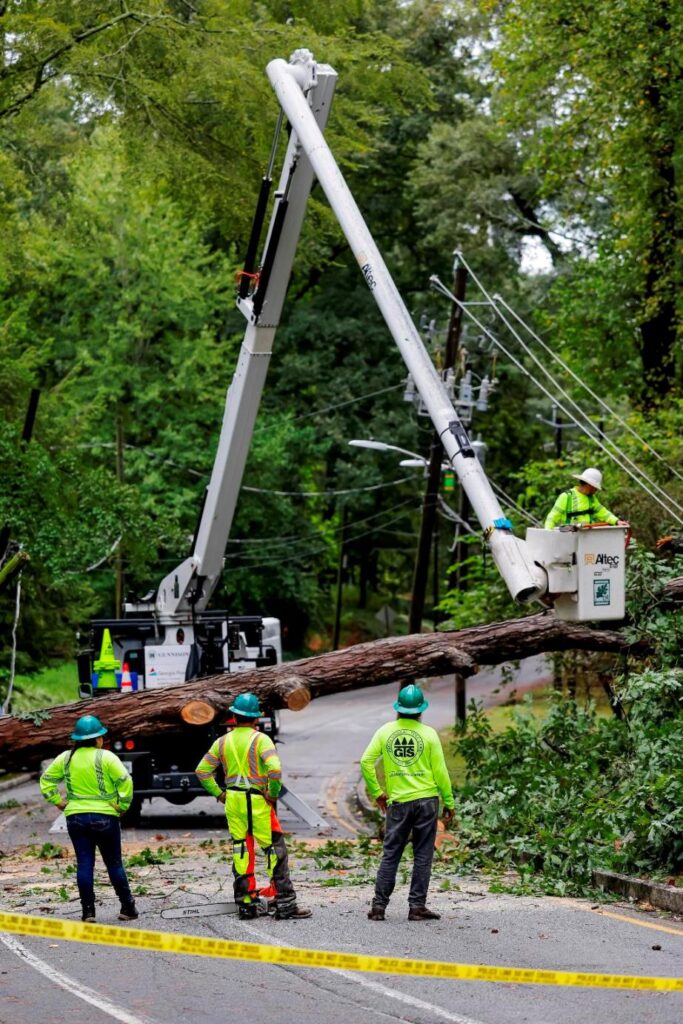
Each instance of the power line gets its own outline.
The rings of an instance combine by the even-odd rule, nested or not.
[[[4,715],[9,714],[15,679],[17,643],[17,628],[20,616],[21,602],[21,574],[20,572],[16,583],[15,606],[15,611],[11,635],[12,641],[9,679],[7,694],[5,700],[0,707],[0,715]]]
[[[407,482],[413,478],[410,477],[405,477],[395,480],[358,488],[354,488],[343,490],[305,491],[291,491],[264,489],[247,486],[244,486],[240,489],[254,493],[258,493],[282,496],[321,497],[342,496],[379,490],[391,486],[395,486],[402,483]]]
[[[274,564],[284,564],[321,553],[325,552],[329,549],[326,547],[296,554],[292,558],[282,557],[266,560],[256,564],[250,563],[230,566],[234,571],[242,568],[251,570],[270,566]],[[391,524],[400,520],[403,516],[398,516],[384,524],[379,525],[375,528],[347,538],[346,543],[353,542],[375,533],[384,531]]]
[[[393,385],[332,405],[315,410],[311,412],[290,418],[286,418],[286,422],[293,423],[339,409],[386,393],[392,391],[404,388],[404,384],[402,383],[397,385]],[[270,428],[267,424],[263,424],[255,428],[254,433]]]
[[[484,325],[467,306],[455,297],[436,275],[432,275],[431,282],[452,301],[456,303],[503,354],[551,400],[555,402],[564,414],[595,444],[613,461],[643,490],[673,518],[683,526],[683,519],[642,481],[641,477],[650,480],[634,463],[611,442],[619,453],[619,457],[612,452],[597,438],[567,408],[556,395],[552,394],[512,353],[489,328]],[[560,393],[566,394],[552,376],[532,354],[534,361],[538,363]],[[657,485],[653,485],[665,495],[669,502],[673,502],[672,498]],[[589,417],[577,406],[581,415],[590,423]],[[630,469],[621,459],[634,466],[635,472]],[[575,405],[573,399],[568,399]],[[493,307],[493,303],[486,303]]]
[[[493,295],[494,303],[502,305],[518,322],[541,346],[552,358],[562,366],[569,375],[587,391],[593,400],[611,416],[647,450],[654,457],[665,465],[667,469],[679,479],[683,480],[683,474],[680,473],[669,463],[633,428],[580,378],[565,361],[551,349],[542,339],[508,304],[499,294]]]
[[[590,418],[538,359],[500,310],[497,303],[503,306],[532,337],[540,344],[544,351],[568,373],[610,416],[614,418],[675,475],[683,480],[683,476],[672,467],[602,399],[539,337],[499,295],[491,297],[460,251],[457,255],[490,305],[493,311],[536,364],[564,397],[574,406],[587,422],[591,423]],[[628,455],[611,439],[606,438],[622,458],[653,487],[672,504],[677,504],[673,498],[630,459]]]
[[[266,537],[238,539],[231,539],[227,543],[243,546],[252,545],[267,546],[269,550],[285,546],[290,548],[294,545],[306,543],[313,541],[315,537],[291,535],[285,538],[280,537],[274,538]],[[363,525],[374,521],[413,504],[414,499],[408,498],[399,503],[372,515],[347,523],[346,529]],[[107,553],[95,563],[82,570],[69,570],[70,574],[79,575],[99,569],[116,548],[121,539],[120,536]],[[242,559],[239,565],[232,568],[251,567],[251,555],[236,551],[225,555],[227,559]],[[300,553],[299,557],[328,551],[328,546],[314,549]],[[171,564],[177,562],[175,558],[159,559],[159,564],[165,563]],[[338,535],[341,531],[341,526],[330,531],[331,535]],[[384,524],[379,524],[376,528],[368,532],[378,532],[384,528]],[[394,522],[396,518],[392,518],[389,523]]]
[[[336,490],[332,489],[316,491],[295,491],[260,488],[244,485],[240,489],[251,493],[268,494],[278,496],[309,497],[316,498],[342,496],[371,492],[410,481],[411,477],[405,477],[362,487]],[[151,458],[161,459],[163,465],[170,465],[200,479],[205,480],[209,474],[198,471],[178,463],[147,447],[126,443],[125,449],[139,452]],[[114,442],[94,442],[64,446],[51,446],[52,448],[59,447],[74,447],[91,449],[98,448],[115,448]]]
[[[64,574],[73,574],[78,575],[95,571],[111,556],[118,546],[122,539],[121,533],[116,539],[106,554],[93,563],[82,570],[66,570]]]
[[[438,494],[437,498],[438,504],[438,509],[445,518],[452,522],[454,522],[462,528],[469,534],[473,536],[479,536],[478,532],[474,530],[468,522],[450,507],[442,496]]]
[[[345,530],[355,526],[360,526],[372,522],[400,509],[404,509],[414,503],[414,499],[406,499],[398,504],[367,517],[346,524]],[[227,555],[227,559],[240,558],[244,559],[240,564],[244,566],[250,565],[250,555],[244,555],[240,552],[235,552]],[[272,541],[267,538],[261,538],[260,544],[268,545],[269,549],[279,546],[277,541]],[[320,553],[328,550],[327,545],[307,552],[300,553],[303,555]],[[369,532],[371,533],[384,528],[386,524],[382,523]],[[342,527],[332,529],[331,534],[341,534]],[[301,538],[302,543],[310,538]],[[291,540],[286,546],[292,547]],[[394,522],[396,518],[392,518],[389,523]],[[356,538],[346,538],[351,541]],[[358,536],[365,536],[365,533]]]
[[[492,487],[508,506],[513,508],[525,519],[533,526],[537,527],[541,527],[541,522],[520,504],[509,496],[499,485],[489,478]]]

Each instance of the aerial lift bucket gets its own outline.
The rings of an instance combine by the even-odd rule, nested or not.
[[[534,561],[546,571],[548,580],[548,598],[552,600],[558,617],[568,621],[599,621],[623,619],[625,614],[625,557],[628,534],[628,527],[603,524],[582,524],[553,530],[529,528],[526,535],[527,544]]]

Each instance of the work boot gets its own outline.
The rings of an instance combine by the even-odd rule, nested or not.
[[[83,922],[94,923],[96,920],[95,904],[94,903],[82,903],[82,917],[81,919]]]
[[[238,915],[240,920],[254,920],[258,915],[258,908],[256,904],[251,903],[249,904],[240,904],[238,910]]]
[[[409,908],[408,921],[415,921],[439,920],[441,916],[440,914],[429,909],[425,906],[415,906]]]
[[[385,921],[385,908],[373,903],[367,915],[369,920],[378,921]]]
[[[301,919],[310,918],[312,915],[312,910],[305,908],[299,908],[296,903],[280,906],[276,905],[275,914],[275,920]]]
[[[122,902],[120,912],[117,918],[122,921],[129,921],[136,920],[139,916],[135,903],[133,902]]]

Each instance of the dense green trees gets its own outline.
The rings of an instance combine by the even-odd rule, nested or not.
[[[664,0],[568,8],[557,0],[545,5],[345,0],[239,5],[229,0],[143,0],[131,7],[109,0],[86,4],[5,1],[0,7],[3,56],[0,71],[0,426],[3,473],[0,519],[31,552],[19,638],[20,655],[27,665],[69,652],[75,627],[93,612],[114,612],[116,575],[128,591],[145,592],[185,555],[218,435],[223,399],[244,329],[231,300],[277,109],[263,70],[268,60],[306,45],[340,72],[329,139],[412,312],[445,328],[449,305],[428,292],[429,274],[450,278],[453,250],[461,247],[490,290],[501,290],[564,356],[648,438],[653,434],[666,459],[653,470],[668,488],[667,464],[680,460],[680,313],[675,292],[680,279],[680,14]],[[235,610],[276,612],[288,626],[292,646],[301,646],[308,626],[328,634],[342,537],[349,609],[367,608],[365,629],[382,603],[406,612],[423,484],[391,456],[349,450],[348,439],[371,436],[427,454],[432,428],[401,400],[403,366],[319,190],[311,201],[228,551],[226,577],[215,602]],[[489,443],[489,465],[496,481],[538,515],[572,467],[548,462],[542,444],[553,439],[533,414],[548,414],[548,399],[499,351],[492,412],[474,421]],[[609,474],[611,503],[634,518],[648,543],[672,523],[615,469]],[[493,371],[491,347],[473,326],[464,340],[475,373]],[[34,438],[28,447],[18,440],[30,387],[43,392]],[[645,454],[614,424],[606,425],[636,460]],[[450,528],[443,524],[438,577],[449,561]],[[12,593],[0,594],[2,624],[13,617]]]
[[[683,61],[683,17],[679,6],[666,0],[604,0],[599,4],[554,2],[538,4],[521,0],[502,7],[498,22],[502,43],[494,58],[497,80],[497,100],[506,125],[518,134],[525,164],[537,174],[543,196],[562,211],[563,217],[593,241],[596,267],[586,268],[572,290],[572,316],[582,318],[595,304],[599,308],[588,318],[594,328],[582,340],[592,346],[600,335],[611,337],[616,361],[629,362],[637,352],[643,377],[639,397],[648,404],[681,386],[680,288],[683,268],[681,194],[681,149]],[[622,316],[615,326],[606,307],[613,306],[616,296]],[[587,350],[575,334],[571,340],[581,353]]]

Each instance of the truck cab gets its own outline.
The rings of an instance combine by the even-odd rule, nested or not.
[[[230,616],[220,611],[210,611],[161,632],[157,623],[149,617],[92,620],[88,646],[78,655],[79,693],[82,699],[111,694],[121,687],[124,665],[130,674],[131,692],[178,686],[194,678],[276,665],[282,661],[279,619],[257,616]],[[223,714],[205,722],[200,714],[178,719],[178,730],[157,735],[131,737],[111,730],[107,737],[108,744],[126,765],[133,779],[135,799],[123,822],[131,826],[139,823],[144,799],[162,797],[176,805],[189,804],[195,797],[207,795],[195,776],[194,769],[216,738],[230,728],[230,720]],[[114,674],[115,687],[100,688],[96,665],[107,630],[115,658],[122,669]],[[257,726],[275,740],[280,730],[276,709],[266,708]]]

